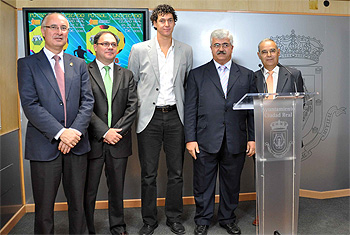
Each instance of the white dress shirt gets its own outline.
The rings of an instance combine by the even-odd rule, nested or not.
[[[103,82],[106,74],[106,70],[104,68],[105,65],[97,59],[96,58],[96,62],[98,66],[100,72],[103,80]],[[114,62],[110,63],[112,64],[106,65],[110,67],[109,74],[113,84],[114,75],[113,77],[114,73]]]
[[[162,53],[161,49],[157,39],[156,41],[156,46],[158,57],[158,62],[160,78],[160,85],[158,98],[156,104],[158,106],[172,105],[176,104],[176,100],[174,90],[173,88],[174,84],[174,40],[172,40],[172,44],[168,50],[166,57],[163,52]]]
[[[44,48],[43,50],[47,58],[50,63],[52,69],[55,76],[56,77],[54,66],[55,66],[55,60],[53,58],[54,55],[56,55],[45,47]],[[64,54],[63,50],[58,54],[56,54],[60,57],[59,64],[63,72],[65,72],[64,67],[64,63],[63,52]]]
[[[228,73],[230,73],[230,69],[232,64],[232,60],[230,60],[225,64],[223,65],[226,66],[227,70],[228,68]],[[222,65],[217,62],[214,60],[213,59],[216,68],[218,72],[219,67],[222,66]]]
[[[279,67],[277,66],[272,70],[273,72],[272,76],[273,78],[273,92],[271,93],[276,93],[277,85],[278,81]],[[267,70],[265,67],[264,69],[265,85],[266,83],[266,79],[267,79],[269,75],[268,71],[270,70]]]

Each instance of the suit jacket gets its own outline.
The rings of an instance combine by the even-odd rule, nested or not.
[[[255,141],[254,130],[254,120],[253,111],[241,110],[243,111],[233,111],[233,104],[239,100],[244,94],[257,92],[254,79],[255,77],[253,71],[247,69],[233,62],[231,66],[227,91],[227,97],[226,100],[221,85],[219,76],[213,60],[193,70],[189,74],[187,85],[185,105],[185,142],[197,141],[200,149],[210,153],[216,153],[220,150],[225,133],[229,152],[235,154],[246,151],[247,141]]]
[[[158,56],[156,46],[156,38],[133,45],[130,53],[128,67],[134,74],[134,78],[137,83],[137,90],[139,103],[139,107],[136,119],[136,132],[139,133],[146,128],[152,117],[155,110],[157,99],[159,94],[160,78],[158,63]],[[184,121],[184,88],[188,74],[192,66],[193,61],[192,48],[186,44],[185,44],[174,39],[174,94],[175,92],[177,110],[182,124]]]
[[[132,145],[131,126],[136,116],[137,106],[137,99],[136,86],[134,81],[132,72],[115,64],[114,65],[112,97],[112,128],[119,128],[123,129],[120,133],[123,137],[116,145],[107,145],[110,150],[112,157],[118,158],[127,157],[132,154]],[[88,154],[89,159],[101,157],[103,153],[103,135],[109,130],[108,123],[108,104],[105,87],[102,76],[96,61],[94,61],[88,64],[88,69],[91,80],[92,89],[95,100],[94,108],[89,129],[89,133],[91,145],[91,150]]]
[[[28,120],[26,136],[25,158],[29,160],[42,161],[49,161],[57,158],[59,154],[58,145],[59,141],[54,138],[61,129],[65,127],[63,102],[59,88],[51,66],[43,50],[38,53],[18,60],[18,83],[21,102],[23,110]],[[67,116],[66,125],[67,128],[74,128],[82,133],[81,139],[77,145],[70,151],[77,155],[86,154],[90,149],[90,145],[88,139],[87,129],[90,121],[94,101],[85,61],[79,58],[64,53],[65,88],[66,102],[66,112]]]
[[[296,69],[288,67],[288,68],[292,74],[292,76],[285,67],[280,67],[279,70],[277,87],[276,89],[276,93],[296,92],[296,86],[298,92],[303,92],[304,90],[303,85],[304,87],[302,76],[300,71]],[[256,72],[255,70],[256,80],[256,85],[259,93],[267,93],[267,89],[264,81],[265,79],[263,75],[261,70],[257,70]],[[264,88],[265,85],[265,90]]]

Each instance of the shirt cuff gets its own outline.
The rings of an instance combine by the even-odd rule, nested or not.
[[[62,128],[55,136],[54,138],[57,140],[58,140],[63,132],[64,132],[65,128]]]

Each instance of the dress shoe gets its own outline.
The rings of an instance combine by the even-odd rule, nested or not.
[[[112,235],[126,235],[128,234],[124,226],[116,226],[112,228],[111,227],[110,231]]]
[[[183,225],[179,222],[174,222],[172,223],[168,221],[166,221],[166,225],[170,227],[171,231],[176,234],[185,234],[185,229]]]
[[[259,217],[256,217],[252,224],[255,226],[259,226]]]
[[[234,223],[222,224],[219,225],[224,228],[225,228],[228,234],[241,234],[241,230],[240,229],[236,224],[237,223],[232,222]]]
[[[208,230],[209,226],[207,225],[196,225],[194,232],[195,235],[207,235]]]
[[[140,235],[150,235],[154,233],[154,231],[158,226],[157,222],[156,224],[152,226],[147,224],[144,224],[142,228],[140,229],[139,234]]]

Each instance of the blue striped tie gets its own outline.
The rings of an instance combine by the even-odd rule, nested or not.
[[[225,95],[225,99],[227,96],[227,90],[229,75],[228,70],[226,66],[219,66],[218,70],[219,72],[220,80],[223,91]]]

